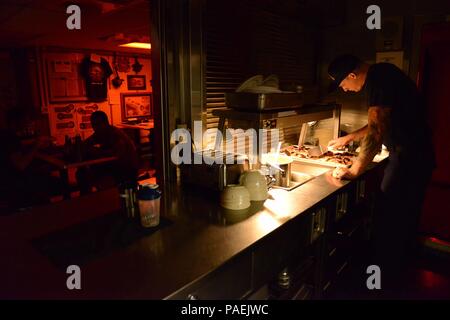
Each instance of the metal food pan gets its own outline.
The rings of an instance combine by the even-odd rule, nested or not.
[[[259,93],[237,92],[225,93],[225,102],[227,107],[235,109],[259,111],[268,110],[292,108],[300,108],[303,104],[303,95],[299,93]]]

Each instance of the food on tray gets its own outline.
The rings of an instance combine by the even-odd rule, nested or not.
[[[348,166],[352,165],[353,163],[353,159],[351,158],[355,157],[353,155],[349,156],[345,156],[341,154],[336,154],[332,156],[328,156],[326,159],[326,161],[335,163],[342,164]]]
[[[292,145],[285,148],[283,148],[282,152],[289,156],[291,156],[301,158],[308,158],[309,156],[307,151],[308,149],[304,146]]]
[[[343,151],[345,152],[339,151],[334,152],[332,151],[328,151],[324,153],[320,156],[309,156],[308,151],[309,147],[305,146],[292,145],[287,147],[286,147],[281,150],[285,155],[291,156],[295,158],[306,159],[313,159],[319,161],[330,163],[334,163],[347,166],[351,166],[357,154],[349,152]]]

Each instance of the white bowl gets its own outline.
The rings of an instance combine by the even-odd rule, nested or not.
[[[224,188],[221,194],[220,199],[220,206],[227,209],[234,210],[241,210],[246,209],[250,207],[250,196],[249,192],[246,187],[238,185],[229,185]]]
[[[250,196],[250,201],[262,201],[267,199],[267,181],[264,175],[261,174],[259,170],[251,170],[243,173],[240,177],[240,184],[244,186],[248,189]]]

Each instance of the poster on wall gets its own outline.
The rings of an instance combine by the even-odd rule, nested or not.
[[[105,112],[110,120],[111,122],[111,117],[109,105],[108,103],[74,103],[76,104],[59,105],[53,106],[49,108],[49,119],[51,131],[51,135],[56,138],[56,144],[60,145],[64,144],[65,136],[73,137],[78,134],[80,135],[83,140],[90,136],[93,132],[90,121],[90,117],[93,112],[100,110]]]
[[[64,143],[64,136],[74,136],[76,133],[76,116],[74,103],[62,106],[57,106],[49,109],[49,119],[51,127],[51,135],[56,138],[56,143],[60,144]]]
[[[47,93],[49,104],[58,103],[73,103],[87,100],[84,80],[81,76],[79,72],[82,55],[77,53],[45,53],[44,58],[45,71],[44,82],[47,88]]]

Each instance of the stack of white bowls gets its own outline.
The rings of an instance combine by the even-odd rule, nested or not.
[[[251,206],[251,201],[256,202],[262,202],[266,200],[268,196],[267,187],[267,182],[265,176],[261,174],[258,170],[251,170],[245,172],[240,176],[239,185],[229,185],[225,187],[221,194],[220,201],[220,206],[232,212],[244,212]]]
[[[221,194],[220,199],[220,206],[226,209],[236,211],[240,211],[248,209],[250,206],[250,196],[249,192],[246,187],[239,185],[229,185],[224,188]]]

